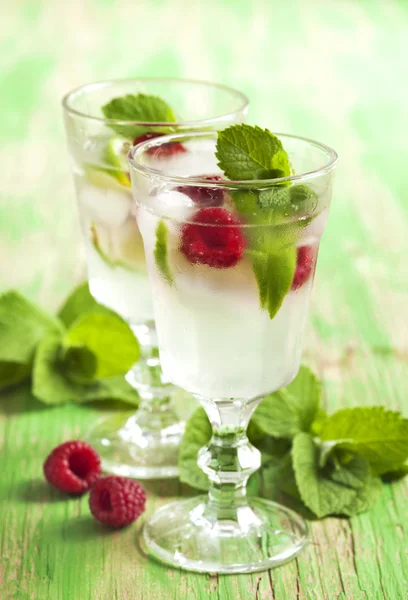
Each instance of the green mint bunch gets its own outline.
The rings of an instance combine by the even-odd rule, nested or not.
[[[0,390],[31,378],[32,393],[39,400],[52,406],[71,402],[80,403],[98,400],[115,400],[138,406],[139,396],[124,379],[124,375],[140,356],[139,343],[128,326],[118,315],[97,303],[89,293],[88,284],[83,284],[73,291],[56,317],[50,316],[15,291],[7,292],[0,296]]]
[[[302,229],[311,220],[310,215],[316,209],[318,202],[317,194],[307,185],[291,185],[290,181],[277,182],[275,185],[258,183],[264,180],[286,178],[292,175],[292,168],[288,155],[279,139],[267,129],[243,124],[232,126],[218,133],[216,153],[218,164],[228,178],[234,181],[257,181],[257,185],[240,186],[230,193],[235,208],[244,222],[254,226],[246,228],[247,246],[247,255],[251,261],[258,286],[261,307],[267,310],[271,319],[275,316],[291,286],[296,268],[296,243]]]
[[[408,419],[404,419],[398,412],[387,410],[380,406],[347,408],[328,416],[321,408],[321,385],[315,374],[307,366],[302,366],[297,377],[291,384],[265,398],[256,410],[248,428],[248,439],[261,451],[263,462],[262,471],[265,495],[276,498],[281,493],[292,498],[292,502],[300,503],[319,519],[329,515],[340,515],[350,517],[371,508],[380,496],[382,488],[382,480],[390,480],[408,473]],[[196,464],[199,449],[211,439],[211,427],[204,411],[200,407],[187,423],[180,450],[179,465],[181,480],[198,489],[208,489],[208,479]]]

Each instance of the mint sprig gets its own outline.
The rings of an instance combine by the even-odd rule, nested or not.
[[[278,137],[271,133],[268,129],[243,124],[232,126],[218,133],[216,152],[218,165],[229,179],[236,181],[258,181],[255,187],[239,188],[230,192],[232,200],[243,221],[251,225],[245,232],[247,239],[247,255],[251,261],[258,287],[261,307],[267,310],[271,319],[275,316],[292,284],[296,266],[296,245],[300,231],[310,220],[310,214],[317,208],[318,198],[315,192],[306,184],[292,185],[288,182],[261,185],[262,180],[288,177],[293,173],[288,155]]]
[[[352,516],[371,508],[378,499],[382,489],[380,474],[383,480],[388,481],[408,475],[408,419],[404,419],[398,412],[388,411],[380,407],[357,407],[353,409],[341,409],[328,417],[321,407],[321,383],[313,372],[306,366],[302,366],[298,375],[292,383],[264,399],[256,410],[248,428],[248,436],[253,444],[261,451],[263,459],[262,473],[264,495],[269,498],[282,500],[281,494],[299,510],[303,508],[320,518],[330,515]],[[208,482],[196,464],[198,450],[210,440],[211,430],[205,411],[200,408],[187,423],[186,432],[181,445],[179,465],[182,480],[199,489],[208,489]],[[343,436],[346,432],[349,437],[346,443]]]
[[[116,400],[138,406],[139,394],[125,381],[124,374],[140,357],[140,348],[137,340],[128,326],[118,315],[97,303],[89,293],[88,284],[82,284],[69,296],[56,317],[50,316],[16,292],[12,291],[0,296],[0,389],[18,384],[31,376],[33,396],[45,403],[55,405],[70,402],[80,403],[101,400]]]
[[[149,124],[158,123],[168,123],[175,122],[176,118],[174,113],[170,106],[162,99],[156,96],[140,93],[136,95],[130,94],[113,99],[102,107],[102,111],[106,119],[139,122],[143,125],[109,124],[110,128],[120,135],[130,140],[132,140],[149,130]]]

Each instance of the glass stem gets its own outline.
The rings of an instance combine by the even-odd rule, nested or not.
[[[204,517],[213,522],[224,520],[239,521],[239,514],[247,504],[246,486],[249,476],[260,468],[261,460],[260,452],[249,442],[246,432],[250,418],[260,399],[248,401],[220,400],[199,399],[206,412],[212,425],[213,435],[208,445],[200,450],[198,458],[198,465],[207,475],[210,481],[210,488]]]

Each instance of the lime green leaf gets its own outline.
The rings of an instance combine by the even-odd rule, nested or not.
[[[137,122],[141,122],[142,125],[128,125],[108,124],[116,133],[132,140],[150,129],[145,123],[162,123],[175,122],[176,118],[171,108],[165,101],[158,97],[140,93],[136,95],[128,94],[122,97],[114,98],[102,107],[102,111],[106,119],[110,119]]]
[[[340,448],[352,451],[365,458],[370,463],[373,474],[379,475],[398,468],[408,459],[408,419],[404,419],[398,412],[387,410],[379,406],[359,407],[342,409],[327,418],[320,433],[321,440],[330,448]]]
[[[218,160],[218,164],[228,178],[232,180],[244,180],[267,179],[289,176],[291,171],[290,164],[287,154],[284,150],[281,141],[267,129],[263,130],[259,127],[242,124],[232,126],[218,133],[216,156]]]
[[[33,373],[32,392],[37,399],[49,405],[59,405],[67,403],[80,403],[111,400],[124,402],[138,407],[139,397],[136,391],[128,384],[123,376],[97,380],[88,385],[70,379],[64,371],[64,366],[61,358],[63,354],[62,336],[54,334],[49,334],[40,342],[35,356]]]
[[[58,315],[66,327],[70,327],[79,317],[90,312],[96,312],[104,314],[114,315],[115,313],[97,302],[92,296],[89,290],[88,282],[84,282],[74,289],[70,294],[59,311]]]
[[[85,346],[70,346],[63,351],[61,360],[64,374],[74,382],[85,383],[92,381],[95,378],[98,366],[97,358],[91,350]]]
[[[408,475],[408,464],[403,464],[398,468],[394,470],[388,472],[382,475],[381,477],[384,482],[390,482],[398,480]]]
[[[369,509],[377,501],[381,487],[379,478],[371,475],[368,463],[363,457],[355,456],[345,465],[327,465],[323,470],[319,466],[319,449],[311,435],[302,432],[295,436],[292,448],[292,458],[297,487],[303,502],[317,517],[321,518],[328,515],[343,515],[352,516]]]
[[[38,307],[27,300],[16,291],[10,291],[0,295],[0,361],[21,363],[19,364],[26,364],[32,360],[35,348],[46,332],[51,331],[62,331],[62,324],[55,318],[48,315]]]
[[[33,371],[33,385],[32,390],[35,397],[43,402],[47,404],[56,405],[81,401],[82,387],[81,385],[72,381],[64,374],[61,362],[61,336],[51,333],[44,337],[38,346],[35,357]]]
[[[312,424],[319,411],[321,398],[321,388],[320,383],[315,374],[307,366],[301,366],[297,376],[292,383],[265,398],[257,408],[253,416],[253,421],[267,433],[275,437],[286,437],[290,438],[301,432],[309,432]]]
[[[247,250],[247,254],[251,260],[258,287],[261,307],[267,309],[271,320],[275,316],[282,304],[284,299],[292,284],[296,266],[296,248],[288,248],[287,250],[277,253],[254,250]]]
[[[27,300],[16,291],[10,291],[0,295],[0,389],[17,384],[24,380],[30,375],[35,349],[42,338],[48,331],[61,331],[63,326],[57,319],[48,315],[38,307]]]
[[[168,229],[164,221],[160,220],[157,226],[156,231],[156,242],[154,252],[154,256],[157,268],[160,272],[166,281],[171,285],[173,281],[173,276],[169,265],[168,258]]]
[[[23,381],[29,377],[31,372],[31,364],[23,364],[14,362],[0,361],[0,391],[6,388],[17,384]]]
[[[140,355],[140,346],[130,327],[119,316],[97,313],[89,313],[75,321],[65,336],[64,343],[66,347],[83,345],[95,354],[97,361],[97,369],[94,377],[103,378],[124,374],[136,363]]]
[[[200,406],[193,414],[187,422],[184,434],[180,444],[179,457],[179,476],[181,481],[197,489],[205,490],[209,490],[209,481],[207,475],[197,466],[197,458],[199,450],[210,441],[212,433],[212,428],[204,409]]]

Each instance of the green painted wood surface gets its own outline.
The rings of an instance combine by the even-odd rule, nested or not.
[[[73,0],[69,3],[35,0],[3,1],[2,34],[0,42],[0,120],[1,126],[0,289],[15,287],[52,309],[85,271],[59,103],[62,93],[87,81],[120,76],[153,75],[189,76],[221,81],[242,89],[251,97],[250,120],[270,128],[317,138],[337,148],[341,158],[330,221],[322,243],[304,358],[324,377],[327,408],[377,403],[408,412],[408,189],[407,166],[408,80],[406,76],[408,49],[408,3],[404,0],[281,0],[169,1]],[[81,436],[101,411],[91,407],[47,409],[30,397],[28,389],[12,390],[0,398],[1,417],[0,430],[0,598],[7,600],[170,600],[183,597],[200,600],[279,599],[407,599],[408,481],[386,487],[374,510],[351,520],[328,519],[311,524],[312,542],[298,560],[269,573],[228,577],[200,576],[169,569],[148,561],[137,548],[138,526],[110,534],[92,522],[86,500],[67,500],[48,490],[41,480],[41,462],[52,447],[66,439]],[[175,484],[149,484],[148,514],[183,491]]]

